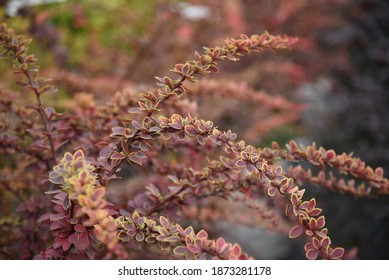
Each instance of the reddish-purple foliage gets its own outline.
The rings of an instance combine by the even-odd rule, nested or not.
[[[12,258],[65,259],[137,258],[158,252],[159,257],[197,259],[251,259],[238,244],[231,244],[223,238],[210,237],[205,229],[194,230],[195,222],[203,222],[199,216],[196,221],[191,212],[196,205],[210,207],[205,203],[215,198],[241,201],[259,217],[258,222],[265,227],[289,233],[290,238],[302,237],[306,240],[305,249],[307,259],[341,259],[346,250],[333,246],[321,208],[317,207],[315,198],[306,199],[302,181],[320,185],[335,191],[348,192],[356,196],[385,195],[389,193],[389,184],[381,168],[372,169],[361,160],[345,153],[338,155],[334,151],[313,145],[306,147],[292,140],[283,149],[275,141],[271,147],[255,147],[238,138],[237,134],[229,130],[218,129],[212,121],[200,118],[195,107],[188,100],[181,101],[189,91],[188,83],[197,83],[199,78],[219,71],[219,61],[237,61],[242,56],[268,49],[279,51],[287,49],[297,42],[296,38],[266,34],[248,36],[243,34],[239,39],[227,39],[222,47],[204,48],[204,53],[195,52],[194,60],[177,64],[170,70],[175,76],[156,77],[158,87],[139,96],[126,92],[120,92],[109,102],[98,107],[91,96],[79,96],[69,113],[57,113],[55,109],[43,105],[41,95],[56,92],[49,80],[40,77],[36,56],[26,54],[28,41],[17,35],[5,25],[0,26],[1,57],[12,58],[18,75],[17,84],[33,92],[36,103],[21,107],[12,97],[12,93],[5,93],[1,104],[8,116],[4,120],[4,132],[0,139],[0,149],[16,164],[5,165],[1,172],[0,188],[6,193],[1,204],[10,207],[17,202],[19,214],[9,213],[5,231],[16,233],[15,239],[2,237],[2,255]],[[277,120],[269,121],[269,128],[295,117],[302,107],[287,101],[282,97],[273,97],[263,92],[258,92],[226,84],[220,96],[237,92],[242,101],[254,102],[270,112],[282,112]],[[123,173],[120,169],[140,172],[136,190],[119,189],[116,203],[110,203],[107,193],[115,189],[115,184]],[[283,162],[305,162],[321,169],[318,174],[300,165],[284,169]],[[223,87],[217,83],[208,85],[206,81],[197,88],[203,94]],[[354,181],[342,179],[343,174],[366,183],[355,187]],[[211,210],[217,215],[227,216],[222,206]],[[257,127],[247,135],[252,135],[257,131],[266,129]],[[340,174],[327,173],[328,169],[337,170]],[[141,172],[151,177],[142,179]],[[193,226],[182,226],[191,221]]]

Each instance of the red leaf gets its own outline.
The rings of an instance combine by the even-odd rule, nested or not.
[[[192,67],[189,63],[185,63],[183,66],[181,71],[184,76],[190,76],[193,70],[192,71]]]
[[[78,159],[81,158],[79,159],[84,159],[84,154],[82,150],[77,150],[74,154],[73,156],[74,160]]]
[[[309,230],[306,230],[305,233],[307,236],[313,236],[314,235],[313,231]]]
[[[197,237],[201,239],[207,239],[208,237],[208,233],[203,229],[201,230],[197,233]]]
[[[293,193],[294,193],[299,189],[297,188],[299,187],[295,186],[292,188],[288,188],[286,192],[290,194]]]
[[[306,243],[304,247],[305,251],[313,250],[314,248],[312,242],[307,242],[309,243]]]
[[[197,247],[196,246],[192,244],[188,244],[187,247],[189,251],[195,254],[197,253],[201,253],[202,249],[201,251],[201,248]]]
[[[187,247],[183,246],[180,246],[176,247],[173,251],[174,254],[179,255],[184,255],[188,253],[189,251]]]
[[[125,127],[117,126],[112,128],[112,132],[110,136],[112,137],[113,136],[123,136],[124,134],[124,128]]]
[[[169,119],[163,116],[160,116],[159,119],[160,122],[165,125],[168,125],[170,121]]]
[[[316,231],[317,236],[321,237],[322,238],[326,238],[327,236],[327,229],[326,228],[320,231]]]
[[[177,231],[183,236],[186,236],[186,234],[183,229],[178,223],[176,226],[177,227]]]
[[[195,239],[194,244],[196,247],[201,248],[201,243],[202,245],[201,239]]]
[[[57,221],[62,219],[66,217],[65,215],[61,214],[54,214],[50,216],[50,221]]]
[[[378,176],[383,177],[384,173],[384,171],[382,167],[377,167],[375,170],[375,172]]]
[[[51,183],[56,184],[62,184],[63,182],[63,177],[59,176],[57,173],[51,172],[49,176],[49,179]],[[53,194],[51,193],[45,192],[48,194]],[[58,190],[54,190],[57,192],[58,192]]]
[[[185,132],[190,136],[195,136],[197,135],[197,131],[195,127],[192,125],[186,125],[185,128]]]
[[[170,236],[166,238],[165,237],[163,241],[166,242],[177,242],[181,240],[181,238],[177,236]]]
[[[246,162],[242,160],[239,160],[234,164],[238,167],[242,167],[246,166]]]
[[[59,249],[57,248],[61,247],[64,242],[65,241],[61,238],[58,237],[54,240],[53,244],[53,248],[55,249]]]
[[[127,158],[128,160],[136,163],[139,165],[142,165],[142,162],[140,158],[139,158],[135,152],[131,153],[127,156]]]
[[[165,237],[168,237],[169,235],[168,231],[164,228],[163,227],[159,227],[158,230],[160,234],[161,235]]]
[[[318,216],[322,211],[323,210],[319,208],[315,208],[309,213],[311,217],[312,216]]]
[[[71,247],[71,242],[70,244],[67,240],[63,240],[62,242],[62,246],[61,244],[63,250],[66,251]]]
[[[271,188],[268,188],[267,192],[268,196],[272,197],[273,196],[276,194],[277,189],[275,188],[269,187]]]
[[[232,254],[237,257],[239,257],[241,254],[242,253],[241,248],[238,244],[234,244],[232,248],[231,253]]]
[[[135,239],[139,242],[143,241],[145,237],[143,233],[144,232],[140,232],[136,234]]]
[[[131,232],[135,232],[136,230],[135,226],[131,223],[132,224],[128,223],[124,223],[123,225],[122,223],[122,227],[126,230]]]
[[[67,195],[64,200],[62,204],[64,210],[68,210],[71,204],[71,202],[68,195]]]
[[[184,232],[186,236],[191,235],[193,232],[193,228],[194,227],[190,226],[186,228]]]
[[[52,223],[50,226],[50,230],[53,231],[58,229],[62,229],[63,227],[62,225],[56,222]]]
[[[120,231],[117,237],[119,240],[123,241],[127,241],[128,239],[128,235],[126,233],[121,231],[121,233]]]
[[[73,159],[73,157],[71,153],[67,152],[66,151],[63,157],[63,159],[67,162],[71,162]]]
[[[182,141],[185,140],[186,136],[186,135],[184,131],[180,131],[176,133],[177,138]]]
[[[309,225],[308,223],[310,229],[313,230],[317,228],[317,220],[314,218],[312,218],[309,223]]]
[[[182,121],[183,123],[183,121],[181,116],[177,114],[173,114],[170,119],[170,121],[169,125],[172,127],[176,129],[182,129],[183,127]]]
[[[299,237],[302,233],[303,231],[303,227],[301,226],[296,226],[292,228],[289,233],[289,238],[295,238]]]
[[[130,113],[140,113],[143,111],[138,107],[134,107],[130,109],[127,111]]]
[[[120,153],[115,153],[111,155],[110,159],[115,160],[121,160],[126,158],[126,156],[124,154]]]
[[[204,252],[200,254],[197,258],[199,260],[206,260],[206,253]]]
[[[326,159],[327,161],[331,161],[336,155],[335,151],[331,149],[332,150],[328,150],[326,153]]]
[[[289,143],[290,150],[292,153],[297,151],[298,149],[297,143],[293,140],[292,139]]]
[[[155,243],[156,239],[155,237],[149,236],[144,240],[148,243]]]
[[[301,209],[308,209],[308,204],[310,204],[306,201],[302,202],[304,203],[300,203],[302,204],[298,207]]]
[[[170,243],[166,242],[164,244],[163,242],[160,246],[160,249],[163,251],[165,251],[169,250],[170,252]]]
[[[331,243],[331,241],[329,237],[327,237],[321,240],[321,247],[324,248],[328,247]]]
[[[156,239],[159,241],[163,241],[168,237],[161,235],[159,235],[159,237],[158,235]]]
[[[73,244],[76,245],[77,245],[77,244],[79,240],[79,233],[77,232],[72,233],[68,238],[68,241]]]
[[[201,145],[204,145],[205,143],[203,136],[199,135],[196,135],[198,136],[195,138],[197,138],[197,142]]]
[[[86,230],[86,229],[83,225],[79,224],[78,224],[74,226],[74,230],[81,233],[81,232],[85,232]]]
[[[132,123],[133,127],[139,130],[143,129],[142,128],[142,124],[139,122],[135,120],[134,120],[130,123]],[[124,131],[123,132],[124,134]]]
[[[317,249],[319,249],[321,244],[320,243],[319,239],[314,237],[313,239],[312,237],[312,242],[313,246]]]
[[[62,191],[58,189],[53,189],[55,190],[50,190],[43,193],[50,195],[52,194],[56,194]],[[59,176],[55,177],[60,179],[58,180],[60,180],[58,184],[59,184],[62,182],[62,177],[61,177],[57,174]],[[50,177],[50,181],[55,184],[56,184],[58,183],[53,182],[51,177]],[[51,176],[52,173],[50,173],[50,176]]]
[[[88,248],[89,246],[89,240],[88,233],[86,232],[84,232],[79,234],[79,240],[77,246],[76,246],[78,250],[82,251]]]
[[[318,257],[318,251],[314,250],[310,250],[306,252],[306,255],[307,259],[314,260]]]
[[[168,219],[163,216],[161,216],[159,220],[160,220],[161,225],[165,228],[168,228],[169,227],[169,223]]]
[[[225,253],[226,250],[228,249],[229,245],[223,238],[218,238],[216,241],[216,248],[217,250],[220,254]]]
[[[51,214],[52,213],[47,213],[45,214],[44,214],[38,218],[37,223],[41,223],[47,221],[49,221]]]
[[[175,71],[177,71],[181,72],[184,65],[185,64],[176,64],[174,68]]]
[[[310,210],[311,210],[316,206],[316,202],[315,198],[313,198],[309,201],[308,208]]]
[[[316,228],[318,229],[322,229],[320,228],[324,227],[325,223],[325,217],[323,216],[321,216],[317,219],[317,223]]]
[[[336,248],[330,253],[331,259],[340,259],[343,255],[345,251],[343,248],[339,247]]]
[[[293,205],[294,206],[298,206],[298,205],[300,201],[300,200],[297,195],[293,193],[290,200],[291,200],[291,201]]]

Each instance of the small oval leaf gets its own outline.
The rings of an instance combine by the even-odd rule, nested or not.
[[[299,237],[302,233],[303,231],[303,227],[301,226],[296,226],[292,228],[289,233],[289,238],[295,238]]]

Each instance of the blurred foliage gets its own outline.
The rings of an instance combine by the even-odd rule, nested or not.
[[[89,50],[95,46],[101,48],[108,52],[108,48],[130,54],[134,52],[129,40],[143,35],[155,17],[155,9],[156,1],[125,1],[121,0],[105,1],[95,1],[89,0],[81,1],[70,0],[63,3],[39,6],[27,8],[19,12],[21,16],[14,17],[7,20],[9,24],[17,31],[29,29],[32,34],[36,36],[37,41],[32,44],[32,51],[46,61],[41,62],[44,68],[53,58],[47,58],[50,53],[43,55],[45,50],[41,46],[54,47],[53,44],[59,44],[66,49],[67,66],[72,67],[79,67],[86,62],[94,61],[94,67],[103,68],[105,61],[104,55],[96,59],[96,54]],[[1,12],[4,14],[4,7]]]
[[[273,139],[284,144],[291,138],[301,137],[303,141],[312,142],[341,151],[354,152],[373,166],[383,166],[387,174],[389,166],[389,117],[387,110],[389,103],[387,91],[389,80],[388,68],[389,8],[387,1],[371,0],[290,1],[286,0],[265,1],[249,0],[208,1],[128,0],[70,0],[63,3],[30,7],[19,11],[19,15],[11,18],[6,16],[4,6],[0,7],[0,17],[19,34],[25,34],[33,38],[30,53],[36,54],[45,76],[53,77],[60,90],[56,96],[45,96],[44,102],[60,109],[66,108],[65,103],[81,92],[93,93],[98,101],[126,87],[138,91],[148,90],[155,75],[163,76],[175,63],[192,58],[191,53],[202,46],[217,44],[225,38],[244,33],[259,33],[265,30],[275,33],[285,33],[300,37],[301,41],[294,51],[285,55],[262,54],[261,59],[243,58],[240,64],[221,65],[226,71],[220,75],[227,80],[246,81],[248,87],[310,104],[301,119],[280,126],[250,141],[255,144],[268,145]],[[349,238],[351,246],[359,246],[363,258],[387,258],[389,253],[386,237],[389,230],[387,224],[389,209],[385,200],[367,202],[362,206],[352,198],[347,202],[334,200],[332,195],[325,194],[329,202],[334,201],[334,213],[340,209],[346,213],[338,216],[351,217],[346,227],[346,221],[340,220],[333,222],[333,227],[339,228],[339,239]],[[222,128],[230,128],[242,135],[247,129],[244,122],[255,108],[255,104],[237,105],[229,99],[219,98],[215,103],[208,103],[206,97],[200,98],[212,106],[198,108],[204,118],[216,116],[217,123]],[[181,1],[207,6],[213,15],[207,18],[191,19],[185,18],[178,5]],[[0,70],[4,76],[0,84],[2,88],[16,89],[12,76],[5,70],[7,66],[1,63]],[[28,103],[29,96],[17,102]],[[377,208],[383,212],[379,217],[375,215]],[[359,226],[362,218],[364,225],[363,231]],[[193,100],[202,100],[194,95]]]

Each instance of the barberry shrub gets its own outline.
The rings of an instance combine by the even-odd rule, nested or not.
[[[58,108],[45,106],[42,98],[55,93],[56,89],[47,78],[41,77],[36,57],[28,53],[28,40],[3,24],[0,28],[1,57],[11,61],[15,69],[16,83],[22,90],[1,87],[1,122],[0,147],[2,155],[0,184],[1,192],[0,258],[21,259],[133,259],[140,258],[199,259],[251,259],[238,243],[230,243],[223,238],[209,234],[204,225],[212,219],[229,219],[233,222],[243,221],[304,240],[307,259],[341,259],[352,255],[332,242],[319,201],[306,197],[304,186],[318,185],[340,194],[347,193],[357,197],[368,197],[389,194],[389,185],[382,168],[372,168],[351,154],[338,154],[333,150],[313,145],[305,146],[292,140],[284,147],[274,141],[270,147],[257,147],[248,144],[231,130],[222,130],[210,120],[202,119],[198,113],[199,104],[187,97],[195,94],[229,96],[245,102],[255,103],[259,111],[266,112],[275,118],[263,127],[259,126],[250,132],[249,136],[277,125],[277,120],[286,123],[297,115],[301,107],[280,97],[275,98],[263,92],[257,92],[226,82],[208,80],[199,83],[198,79],[219,72],[219,61],[237,61],[242,56],[269,50],[282,51],[297,43],[297,38],[266,33],[226,40],[222,47],[204,48],[203,53],[195,52],[193,60],[177,64],[171,70],[172,76],[156,77],[158,87],[139,94],[125,89],[101,103],[89,95],[79,95],[65,108],[67,112],[57,112]],[[25,100],[35,100],[30,104],[24,104]],[[198,82],[198,87],[189,87]]]

